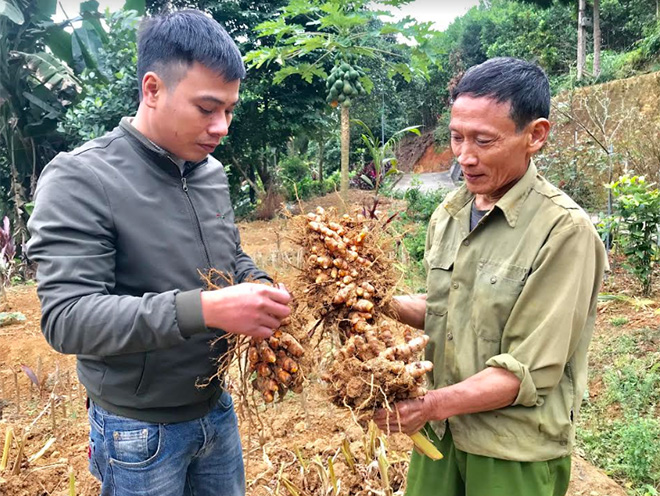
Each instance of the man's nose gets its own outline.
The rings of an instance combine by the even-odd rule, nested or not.
[[[477,164],[477,155],[473,147],[466,142],[464,142],[459,145],[454,147],[454,153],[457,159],[458,163],[462,166],[468,166]]]
[[[213,119],[208,130],[208,134],[215,136],[223,137],[228,134],[228,130],[229,124],[226,115],[223,113]]]

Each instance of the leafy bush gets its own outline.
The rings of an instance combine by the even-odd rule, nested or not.
[[[309,177],[310,171],[310,164],[297,155],[285,155],[279,162],[279,166],[281,177],[285,180],[296,182],[302,181],[304,178]]]
[[[605,197],[602,185],[602,175],[607,169],[606,157],[599,148],[594,145],[577,144],[577,146],[569,147],[552,146],[536,157],[535,162],[541,174],[568,195],[575,201],[587,210],[598,210],[603,208],[605,204]]]
[[[579,429],[579,436],[590,458],[594,460],[610,474],[618,478],[626,478],[634,485],[653,484],[660,480],[660,431],[660,422],[652,416],[643,417],[631,414],[624,419],[604,422],[598,429],[590,430]]]
[[[655,26],[647,34],[639,43],[639,49],[643,57],[648,61],[657,61],[660,56],[660,22],[656,22]]]
[[[450,145],[450,133],[449,126],[451,118],[451,112],[447,110],[441,114],[438,119],[438,122],[434,131],[434,143],[439,147],[446,147]]]
[[[602,366],[602,392],[594,396],[594,400],[585,404],[578,421],[578,438],[580,446],[591,461],[616,478],[625,480],[631,494],[649,496],[660,489],[660,420],[657,413],[657,406],[660,402],[660,355],[656,350],[660,332],[656,329],[639,329],[630,333],[600,337],[601,343],[591,351],[599,350],[597,356],[590,357],[597,367]]]
[[[138,86],[136,70],[137,62],[137,51],[136,36],[139,17],[135,11],[121,11],[106,14],[106,21],[110,29],[108,46],[99,49],[99,67],[103,67],[103,73],[87,72],[81,76],[85,97],[67,111],[65,118],[60,124],[61,131],[66,134],[72,147],[101,136],[116,127],[122,117],[135,114],[138,104]]]
[[[362,169],[357,172],[350,182],[350,186],[358,189],[367,190],[373,190],[377,182],[377,177],[376,168],[373,161],[371,161],[364,165]],[[391,164],[387,163],[381,168],[379,181],[377,183],[382,184],[391,169]]]
[[[599,82],[603,82],[630,77],[636,74],[643,67],[644,57],[640,49],[635,49],[627,52],[618,53],[607,50],[601,51],[601,73],[597,80]],[[588,62],[593,57],[589,56]]]
[[[361,135],[362,140],[372,160],[367,164],[363,168],[352,182],[353,185],[361,189],[374,189],[376,196],[385,178],[398,172],[397,167],[398,161],[394,152],[394,148],[403,136],[407,133],[413,133],[420,136],[419,126],[410,126],[395,132],[384,144],[380,139],[374,135],[370,128],[363,122],[359,120],[354,120],[355,123],[362,127],[365,131]]]
[[[284,187],[284,191],[287,201],[305,200],[314,196],[321,196],[339,189],[340,181],[340,172],[338,171],[323,179],[322,183],[316,180],[311,177],[309,164],[299,157],[296,156],[292,157],[288,156],[280,161],[280,178]]]
[[[402,212],[395,224],[395,228],[399,231],[405,233],[402,237],[404,247],[410,258],[410,266],[412,270],[407,272],[408,284],[414,292],[425,290],[417,281],[424,279],[424,272],[422,263],[424,255],[428,223],[434,211],[443,201],[447,193],[445,189],[439,189],[429,192],[422,192],[418,187],[407,190],[403,195],[403,199],[407,202],[406,210]]]
[[[623,406],[624,410],[637,414],[647,414],[654,408],[650,405],[660,404],[660,364],[653,364],[641,359],[625,357],[615,360],[615,366],[604,373],[603,382],[606,387],[606,400],[609,404],[618,403]]]
[[[611,190],[615,200],[613,205],[614,217],[608,223],[617,234],[616,242],[620,247],[626,258],[625,267],[641,282],[643,294],[647,296],[651,293],[653,270],[658,257],[658,231],[660,223],[660,191],[651,183],[647,183],[643,177],[625,175],[606,187]]]
[[[427,224],[436,208],[442,203],[447,194],[446,190],[441,188],[428,192],[423,192],[418,188],[414,188],[406,191],[403,197],[407,204],[407,208],[403,217],[416,222],[420,222]]]

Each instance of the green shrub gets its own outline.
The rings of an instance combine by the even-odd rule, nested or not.
[[[625,478],[635,485],[648,484],[656,484],[660,479],[660,431],[660,421],[652,417],[630,416],[626,418],[607,422],[595,431],[581,431],[581,439],[588,451],[591,459],[596,459],[606,472],[618,478]]]
[[[323,180],[322,184],[317,180],[312,179],[310,174],[297,181],[286,177],[282,178],[287,201],[305,200],[315,196],[321,196],[338,190],[340,186],[340,178],[339,174],[333,174]]]
[[[402,196],[407,205],[406,209],[395,223],[395,227],[399,232],[404,233],[402,240],[404,247],[410,258],[410,270],[406,272],[406,284],[414,292],[424,292],[424,270],[422,261],[424,256],[428,223],[434,211],[443,201],[447,193],[443,188],[429,192],[422,192],[418,187],[406,191]]]
[[[403,217],[412,221],[428,223],[434,211],[442,202],[447,195],[447,191],[441,188],[430,192],[423,192],[418,188],[414,188],[406,191],[403,197],[407,204],[407,208]]]
[[[631,495],[650,496],[660,487],[660,420],[657,413],[657,406],[660,402],[660,356],[655,350],[660,333],[655,329],[640,329],[630,333],[604,338],[604,347],[594,362],[608,365],[602,374],[603,391],[596,395],[594,401],[584,405],[578,423],[577,435],[580,446],[590,460],[615,478],[625,481]]]
[[[605,196],[602,186],[602,175],[607,168],[606,157],[599,148],[590,144],[586,145],[582,144],[572,147],[565,147],[551,146],[536,157],[535,162],[540,173],[553,184],[562,190],[581,206],[587,210],[597,210],[605,206]]]
[[[99,66],[103,68],[103,74],[88,72],[81,77],[85,96],[75,105],[70,107],[59,129],[66,135],[71,147],[101,136],[116,127],[122,117],[133,115],[138,107],[138,87],[136,71],[137,59],[136,35],[139,18],[136,11],[122,11],[106,14],[106,21],[110,29],[108,45],[99,51]]]
[[[624,325],[628,323],[628,321],[629,321],[627,317],[614,317],[610,319],[610,324],[616,327],[619,327]]]
[[[642,177],[636,176],[631,177],[626,175],[613,183],[606,186],[612,191],[614,199],[614,216],[605,223],[617,234],[615,242],[619,245],[626,258],[625,266],[638,280],[642,286],[642,293],[647,296],[651,293],[653,271],[658,257],[658,231],[660,223],[660,191]]]
[[[639,46],[639,50],[646,61],[650,62],[659,60],[660,48],[660,22],[656,22],[655,26],[647,34],[640,42]]]
[[[310,176],[310,164],[298,155],[285,155],[279,162],[279,166],[281,177],[286,180],[297,182],[301,181],[305,178]]]
[[[615,361],[615,366],[604,373],[602,382],[606,385],[605,399],[607,403],[618,403],[624,412],[635,414],[648,413],[654,406],[660,402],[660,374],[659,365],[648,364],[646,360],[624,357]]]

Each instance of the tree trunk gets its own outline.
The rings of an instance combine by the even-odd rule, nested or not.
[[[343,205],[341,207],[341,213],[345,212],[348,202],[349,172],[349,154],[350,138],[349,115],[349,108],[341,104],[341,175],[340,192]]]
[[[265,192],[268,194],[268,192],[271,188],[272,184],[272,177],[270,173],[269,174],[268,160],[265,154],[261,154],[256,162],[256,171],[262,183]]]
[[[601,65],[600,61],[601,55],[601,37],[600,14],[600,0],[593,0],[593,37],[594,41],[593,74],[593,78],[598,78],[601,72]]]
[[[250,204],[256,205],[257,196],[257,192],[258,188],[256,184],[256,179],[254,170],[253,166],[248,169],[248,177],[247,175],[249,186],[249,194]]]
[[[318,170],[318,178],[321,194],[323,194],[323,176],[324,154],[325,140],[321,138],[318,142],[319,151]]]
[[[578,17],[578,35],[577,58],[577,81],[581,80],[583,76],[586,56],[586,52],[585,19],[586,0],[579,0]]]

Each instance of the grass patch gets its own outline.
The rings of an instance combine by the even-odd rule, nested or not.
[[[592,401],[586,403],[583,407],[577,431],[579,445],[590,461],[621,482],[633,496],[657,496],[660,492],[660,419],[658,407],[660,403],[660,349],[657,345],[660,340],[660,330],[638,329],[626,334],[602,337],[592,351],[591,361],[594,365],[591,371],[592,383],[602,381],[602,389]]]
[[[614,317],[610,319],[610,324],[616,327],[620,327],[628,323],[629,319],[627,317],[621,316],[617,316],[619,317]]]

